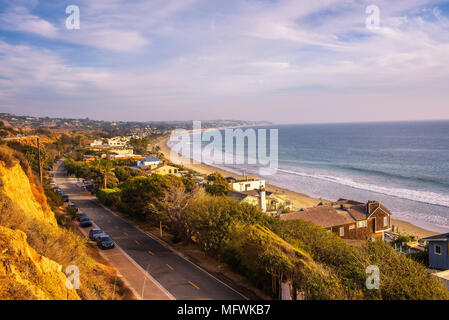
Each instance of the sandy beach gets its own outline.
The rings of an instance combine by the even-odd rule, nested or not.
[[[180,165],[188,169],[196,171],[202,174],[209,174],[215,172],[217,172],[226,177],[231,176],[237,178],[244,178],[241,175],[202,163],[196,164],[189,158],[183,157],[178,155],[176,156],[171,155],[171,150],[166,144],[170,137],[168,136],[160,139],[155,143],[160,147],[165,157],[175,164]],[[291,201],[295,209],[311,207],[316,206],[321,201],[327,201],[310,197],[304,194],[296,192],[269,184],[267,184],[267,191],[282,195]],[[411,235],[419,239],[420,238],[426,237],[437,234],[437,233],[417,226],[409,222],[408,222],[392,218],[392,225],[398,228],[398,231],[403,234]],[[216,128],[220,130],[224,128]]]

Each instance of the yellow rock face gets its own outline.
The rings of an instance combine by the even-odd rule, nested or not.
[[[45,257],[40,255],[32,248],[28,245],[25,233],[18,230],[13,230],[0,226],[0,299],[39,299],[44,300],[53,299],[60,300],[73,299],[77,300],[79,297],[75,290],[68,290],[66,284],[66,276],[61,269],[61,265]]]
[[[64,299],[80,299],[76,291],[72,289],[67,289],[66,284],[67,278],[62,269],[61,265],[54,261],[37,253],[28,243],[26,234],[19,230],[13,230],[4,226],[0,226],[0,299]],[[41,224],[49,225],[49,230],[56,230],[58,226],[54,214],[47,205],[43,190],[31,183],[19,164],[7,169],[2,161],[0,162],[0,190],[2,201],[10,201],[14,206],[15,213],[25,215],[33,221],[37,221]]]
[[[27,214],[31,215],[35,218],[43,220],[56,227],[57,223],[53,213],[50,209],[37,201],[36,196],[34,196],[42,192],[37,187],[31,185],[28,178],[22,169],[19,164],[18,164],[11,168],[6,168],[1,161],[0,164],[0,176],[1,192]]]

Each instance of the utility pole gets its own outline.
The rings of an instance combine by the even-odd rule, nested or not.
[[[162,221],[160,221],[160,237],[162,238],[163,237],[162,226]]]
[[[43,184],[43,179],[42,170],[41,159],[40,146],[39,137],[37,137],[38,156],[39,170],[40,182],[42,186]]]

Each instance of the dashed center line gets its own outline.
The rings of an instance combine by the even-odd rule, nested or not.
[[[169,269],[174,270],[174,268],[168,264],[165,265],[169,268]]]
[[[125,234],[123,235],[128,236],[128,233],[126,232],[123,233]]]
[[[140,244],[139,241],[135,240],[135,242],[138,246]]]
[[[148,250],[148,253],[153,256],[156,255],[150,250]]]
[[[190,281],[187,282],[198,290],[200,290],[200,288],[192,282]]]

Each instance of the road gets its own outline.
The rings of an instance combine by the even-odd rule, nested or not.
[[[205,271],[179,255],[173,251],[120,217],[100,205],[95,198],[83,191],[76,184],[76,179],[66,177],[61,165],[55,172],[55,182],[69,196],[70,200],[74,203],[84,212],[124,250],[141,268],[145,270],[164,288],[176,299],[181,300],[242,300],[246,298],[242,295]]]

